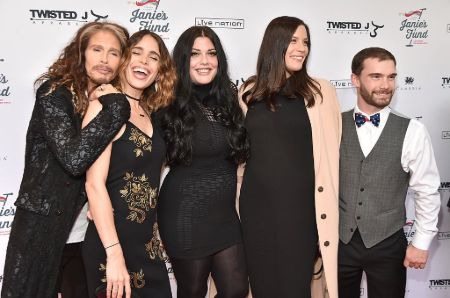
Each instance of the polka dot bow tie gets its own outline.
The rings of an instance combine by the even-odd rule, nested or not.
[[[371,116],[370,115],[370,119],[360,113],[355,113],[355,122],[358,128],[362,126],[364,123],[370,121],[374,126],[378,127],[380,122],[380,114],[378,113],[375,114]]]

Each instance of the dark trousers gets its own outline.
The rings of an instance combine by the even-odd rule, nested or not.
[[[374,246],[370,248],[366,248],[357,229],[350,242],[345,245],[341,240],[339,244],[338,267],[339,297],[348,298],[360,298],[360,285],[363,271],[366,273],[369,298],[401,298],[405,296],[406,274],[406,269],[403,264],[407,246],[407,242],[402,228],[399,231]]]
[[[58,279],[58,291],[62,294],[62,298],[83,298],[88,297],[87,284],[85,270],[83,261],[81,253],[81,249],[82,242],[66,244],[64,248]]]

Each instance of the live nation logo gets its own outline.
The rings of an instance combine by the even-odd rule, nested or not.
[[[349,89],[354,88],[354,87],[350,79],[343,79],[339,80],[330,80],[331,84],[337,89]]]
[[[327,21],[327,29],[328,33],[354,35],[368,35],[372,38],[375,38],[378,34],[378,29],[383,28],[385,25],[380,25],[375,23],[374,21],[366,22],[342,21]]]
[[[450,77],[442,77],[442,87],[445,88],[450,88]]]
[[[130,23],[137,23],[139,26],[139,30],[147,29],[160,35],[162,39],[166,39],[169,37],[163,34],[170,32],[170,27],[169,18],[165,11],[160,9],[160,4],[161,0],[140,0],[136,1],[127,1],[133,8],[130,19],[129,18]]]
[[[11,104],[11,102],[9,99],[11,92],[8,78],[7,78],[6,74],[0,73],[0,105],[5,104]],[[3,62],[4,60],[5,59],[0,59],[0,62]]]
[[[64,10],[40,9],[29,9],[31,15],[30,20],[33,24],[50,24],[61,25],[66,24],[70,25],[73,24],[77,25],[80,23],[88,23],[86,22],[105,20],[108,16],[108,15],[97,13],[92,10],[86,11]]]
[[[424,17],[424,13],[426,10],[426,8],[422,8],[414,10],[400,13],[400,16],[403,18],[401,22],[399,30],[405,33],[406,45],[408,47],[412,47],[415,45],[420,45],[427,44],[427,39],[429,36],[429,31],[427,22]]]
[[[211,28],[215,28],[236,29],[244,29],[245,27],[245,23],[244,19],[228,18],[221,18],[201,17],[196,17],[195,20],[195,25],[198,26],[207,26]]]
[[[14,215],[15,215],[15,207],[11,204],[7,204],[8,198],[14,194],[11,192],[9,193],[0,193],[0,207],[1,205],[0,214],[0,236],[5,235],[9,235]]]
[[[403,91],[414,91],[421,90],[422,87],[416,84],[415,79],[415,78],[411,76],[407,76],[403,78],[403,82],[397,87],[398,90]]]

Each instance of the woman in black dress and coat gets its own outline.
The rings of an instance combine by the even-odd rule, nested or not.
[[[266,29],[259,52],[256,75],[248,80],[243,87],[243,103],[248,105],[245,123],[251,143],[250,157],[246,164],[239,201],[245,248],[248,266],[251,289],[254,298],[322,297],[311,293],[314,263],[319,254],[319,246],[323,257],[324,268],[330,297],[337,298],[338,195],[339,146],[341,133],[341,117],[335,91],[328,81],[309,77],[306,66],[311,47],[311,39],[308,26],[299,18],[283,16],[273,19]]]

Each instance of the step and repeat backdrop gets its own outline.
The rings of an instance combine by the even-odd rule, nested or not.
[[[3,277],[4,256],[15,211],[14,202],[17,196],[23,170],[26,131],[35,99],[33,85],[34,80],[55,60],[78,28],[87,22],[107,20],[116,22],[126,27],[131,33],[144,28],[159,33],[171,51],[180,33],[192,25],[212,26],[222,40],[230,63],[230,77],[239,85],[254,72],[259,46],[266,26],[273,18],[283,15],[289,15],[301,18],[310,26],[312,46],[308,68],[311,75],[329,79],[336,88],[343,111],[352,108],[356,101],[356,93],[350,81],[350,63],[354,54],[364,47],[373,46],[385,47],[397,57],[398,87],[391,107],[426,124],[431,136],[440,173],[442,206],[439,219],[439,233],[432,243],[428,267],[423,270],[408,270],[407,298],[450,298],[450,210],[446,207],[450,197],[450,0],[418,1],[393,1],[389,0],[369,1],[352,0],[332,1],[280,0],[276,1],[260,0],[241,1],[235,0],[222,1],[128,0],[80,0],[76,1],[36,0],[32,1],[0,1],[0,214],[0,288]],[[414,209],[413,194],[408,194],[406,201],[408,216],[405,222],[405,234],[411,238],[414,234]],[[361,297],[367,297],[366,282],[361,283]],[[172,276],[172,284],[176,293],[176,284]]]

